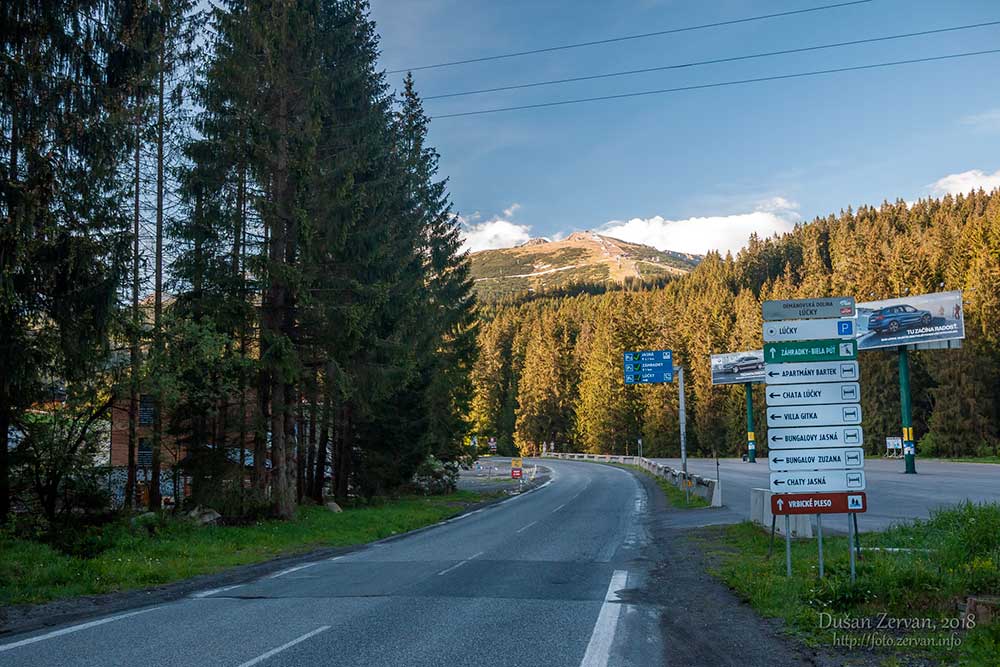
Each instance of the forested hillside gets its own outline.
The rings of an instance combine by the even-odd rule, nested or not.
[[[921,201],[911,206],[902,201],[847,211],[816,220],[776,239],[755,239],[735,257],[709,254],[694,271],[659,288],[537,299],[485,309],[479,335],[480,357],[474,369],[473,429],[482,436],[496,435],[502,446],[532,453],[544,442],[554,442],[560,451],[623,452],[642,436],[647,455],[678,455],[677,385],[624,386],[621,352],[630,349],[674,349],[677,363],[686,367],[689,451],[698,454],[736,455],[745,449],[745,417],[743,387],[712,387],[709,354],[761,348],[761,301],[768,299],[854,294],[859,301],[953,289],[964,290],[967,338],[961,349],[911,352],[914,422],[919,454],[953,456],[997,453],[1000,412],[1000,191]],[[867,448],[879,452],[885,436],[899,434],[900,414],[896,351],[865,351],[860,355]],[[755,392],[758,415],[763,411],[763,391]],[[764,443],[763,426],[758,426],[758,443]]]

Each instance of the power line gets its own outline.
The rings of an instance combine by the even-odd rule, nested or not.
[[[432,120],[503,112],[561,106],[589,102],[627,98],[730,86],[807,77],[827,74],[883,68],[902,65],[921,63],[1000,53],[1000,49],[986,50],[912,59],[830,69],[729,81],[619,94],[524,105],[429,116]]]
[[[821,11],[869,3],[875,0],[853,0],[847,2],[755,16],[639,34],[529,50],[476,58],[465,59],[415,67],[388,70],[386,74],[393,74],[505,59],[537,54],[626,41],[732,25]]]
[[[589,75],[530,83],[504,86],[428,96],[422,99],[427,100],[448,98],[545,86],[647,73],[738,61],[813,51],[902,39],[991,26],[1000,25],[1000,21],[987,22],[908,33],[783,50],[743,55],[677,64],[593,75]]]

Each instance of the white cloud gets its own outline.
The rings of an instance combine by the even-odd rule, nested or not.
[[[993,109],[981,113],[966,115],[961,120],[962,124],[974,127],[974,128],[986,131],[1000,131],[1000,109]]]
[[[625,241],[649,245],[658,249],[701,254],[713,250],[735,253],[747,244],[752,233],[756,233],[762,238],[791,231],[800,219],[796,203],[782,197],[774,197],[758,203],[753,212],[721,216],[694,217],[681,220],[671,220],[658,216],[647,218],[634,218],[627,221],[612,221],[603,227],[601,233]]]
[[[472,224],[472,220],[479,218],[478,212],[472,219],[458,217],[463,227],[462,235],[465,249],[473,252],[481,250],[512,247],[522,244],[530,239],[530,226],[515,223],[509,220],[520,207],[520,204],[515,203],[503,211],[503,217],[498,216],[480,223]]]
[[[954,194],[964,194],[981,188],[988,192],[996,188],[1000,188],[1000,169],[991,175],[977,169],[948,175],[928,186],[937,195]]]

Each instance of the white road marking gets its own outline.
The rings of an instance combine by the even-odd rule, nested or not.
[[[566,503],[564,503],[553,510],[552,513],[558,512],[560,510],[565,507]]]
[[[466,559],[437,573],[438,576],[441,576],[462,566],[468,563],[472,560],[482,555],[485,553],[481,551]]]
[[[240,587],[243,584],[234,585],[201,591],[190,596],[191,598],[200,599],[209,597],[213,595]]]
[[[2,652],[49,639],[80,631],[115,621],[157,610],[163,608],[163,605],[158,606],[109,617],[61,629],[34,637],[7,644],[0,645],[0,652]]]
[[[345,557],[342,554],[341,556],[337,556],[329,558],[328,561],[331,562],[339,560]]]
[[[627,587],[628,571],[616,570],[613,574],[603,603],[590,640],[580,667],[606,667],[609,662],[611,649],[621,611],[623,605],[616,600],[616,591]]]
[[[519,529],[515,533],[520,533],[525,530],[538,523],[536,522],[538,521],[534,521],[530,523],[523,526]]]
[[[281,571],[268,577],[271,579],[276,578],[304,569],[314,566],[319,564],[319,562],[312,562],[292,567]]]
[[[269,651],[249,661],[243,663],[238,667],[252,667],[277,654],[314,636],[329,629],[330,625],[320,626],[320,627],[293,640],[283,645]]]

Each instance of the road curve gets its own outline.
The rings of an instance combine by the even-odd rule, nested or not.
[[[618,600],[643,585],[648,575],[641,551],[648,545],[646,489],[631,473],[608,466],[545,460],[553,479],[544,487],[425,530],[332,559],[305,563],[256,581],[84,623],[4,638],[0,644],[0,665],[230,665],[234,667],[257,665],[521,665],[541,663],[550,666],[663,664],[658,609]]]

